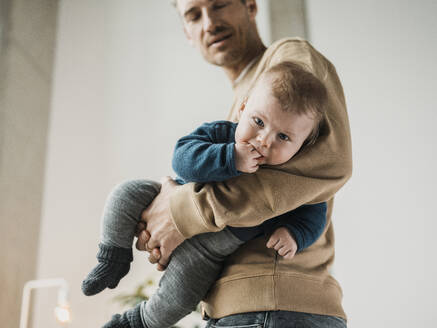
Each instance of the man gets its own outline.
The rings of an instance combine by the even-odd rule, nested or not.
[[[235,96],[234,104],[228,116],[229,120],[236,121],[238,108],[257,79],[265,69],[282,61],[296,61],[304,65],[325,83],[329,95],[326,118],[317,142],[295,157],[294,161],[277,167],[265,167],[250,175],[244,175],[221,183],[176,185],[169,177],[163,181],[161,191],[142,216],[147,225],[147,230],[140,231],[137,249],[150,251],[149,262],[158,264],[158,270],[164,270],[174,249],[185,239],[201,233],[221,230],[226,226],[252,226],[305,204],[328,201],[328,216],[325,231],[316,243],[290,261],[281,259],[275,252],[265,247],[265,239],[261,237],[247,243],[229,258],[221,277],[210,291],[204,303],[204,315],[211,318],[209,325],[221,326],[262,325],[266,327],[295,327],[296,323],[309,327],[346,327],[346,317],[341,305],[342,292],[340,286],[328,272],[334,258],[333,229],[330,218],[332,211],[334,194],[349,178],[352,170],[350,133],[342,88],[332,64],[306,42],[299,39],[283,39],[266,48],[259,37],[255,20],[257,9],[256,0],[177,0],[176,7],[182,18],[185,35],[190,43],[199,50],[207,61],[222,68],[233,85]]]

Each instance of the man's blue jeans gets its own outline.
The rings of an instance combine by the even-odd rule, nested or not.
[[[209,319],[206,328],[224,327],[229,328],[347,328],[346,321],[343,319],[338,317],[287,311],[269,311],[267,312],[254,312],[232,315],[218,319]]]

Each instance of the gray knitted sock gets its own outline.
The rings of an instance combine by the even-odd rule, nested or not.
[[[85,295],[90,296],[99,293],[107,287],[111,289],[115,288],[119,282],[129,271],[130,267],[130,263],[133,260],[132,249],[129,249],[112,246],[108,246],[101,243],[100,242],[97,257],[99,264],[90,272],[82,283],[82,290]]]
[[[148,328],[143,323],[141,319],[140,311],[141,303],[134,308],[127,311],[121,315],[117,314],[112,317],[111,321],[106,324],[103,328]]]

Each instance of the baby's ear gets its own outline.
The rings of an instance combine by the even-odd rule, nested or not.
[[[241,119],[241,117],[245,108],[246,105],[247,104],[243,101],[239,109],[238,114],[238,119]]]
[[[246,103],[244,100],[241,105],[239,110],[242,111],[243,111],[246,105]]]
[[[241,114],[245,108],[246,106],[247,101],[247,97],[245,98],[244,99],[239,109],[239,113],[241,116]]]

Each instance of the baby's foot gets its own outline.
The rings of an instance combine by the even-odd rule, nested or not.
[[[141,302],[136,307],[125,312],[121,315],[117,314],[112,317],[111,321],[105,324],[103,328],[147,328],[143,323],[141,317]]]
[[[130,267],[130,263],[133,259],[132,254],[132,249],[128,249],[111,246],[107,246],[103,244],[99,244],[100,249],[97,255],[97,257],[99,264],[90,272],[82,283],[82,290],[85,295],[90,296],[98,293],[108,287],[112,289],[116,287],[121,279],[129,272]]]

